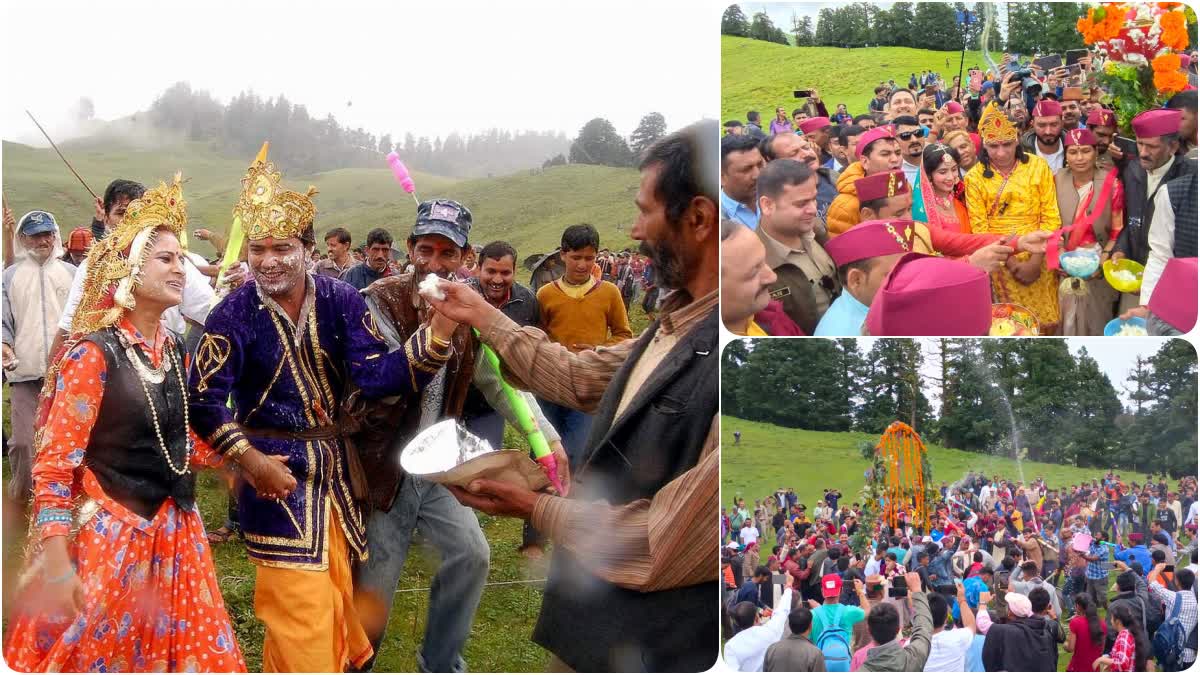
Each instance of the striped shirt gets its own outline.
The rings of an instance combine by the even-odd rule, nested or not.
[[[1108,550],[1106,546],[1097,542],[1093,542],[1089,548],[1088,555],[1099,558],[1095,561],[1088,561],[1086,572],[1086,578],[1091,579],[1105,579],[1108,575]]]
[[[531,518],[532,525],[559,545],[571,550],[593,574],[618,586],[644,592],[689,586],[717,579],[718,568],[712,561],[720,542],[710,522],[718,512],[719,442],[719,416],[714,414],[697,465],[675,478],[650,498],[619,505],[575,500],[542,494],[537,498]],[[611,380],[633,352],[636,338],[612,346],[574,353],[552,341],[538,328],[523,328],[499,314],[481,333],[483,340],[495,348],[504,365],[505,377],[515,386],[587,413],[595,412]],[[658,331],[681,340],[717,307],[717,290],[694,301],[677,291],[665,300]],[[661,360],[665,353],[652,356]]]
[[[1150,583],[1149,588],[1154,597],[1164,604],[1163,617],[1165,622],[1171,618],[1177,598],[1181,598],[1180,618],[1185,630],[1189,632],[1196,627],[1198,618],[1196,594],[1193,590],[1172,592],[1155,580]],[[1185,645],[1182,655],[1182,661],[1188,663],[1196,659],[1196,650]]]

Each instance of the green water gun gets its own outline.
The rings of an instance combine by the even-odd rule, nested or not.
[[[567,491],[560,481],[558,475],[557,461],[537,423],[525,398],[502,377],[500,358],[492,348],[481,341],[480,345],[484,359],[498,378],[503,393],[517,420],[519,430],[527,438],[536,460],[542,467],[549,480],[559,495],[566,496]],[[479,331],[475,329],[476,338],[480,336]]]

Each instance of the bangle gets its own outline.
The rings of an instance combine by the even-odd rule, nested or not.
[[[228,450],[225,453],[224,457],[237,463],[243,455],[252,447],[248,441],[244,439],[240,439]]]
[[[69,568],[67,572],[58,577],[50,578],[45,580],[45,583],[52,585],[64,583],[72,577],[76,575],[74,568]]]
[[[444,340],[438,337],[432,330],[430,327],[430,332],[429,336],[431,341],[435,346],[443,348],[448,348],[451,344],[449,340]]]

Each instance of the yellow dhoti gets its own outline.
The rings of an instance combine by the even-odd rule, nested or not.
[[[263,672],[344,672],[349,664],[358,668],[372,656],[373,650],[354,607],[351,563],[347,541],[336,518],[327,518],[327,533],[329,568],[325,571],[318,571],[256,566],[255,616],[267,626],[263,647]]]

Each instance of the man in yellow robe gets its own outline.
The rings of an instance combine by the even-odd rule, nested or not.
[[[1061,225],[1053,175],[1044,159],[1029,155],[1019,144],[1018,131],[993,102],[985,110],[978,127],[983,146],[980,160],[965,176],[966,201],[972,232],[979,234],[1023,235],[1038,230],[1053,231]],[[1039,321],[1041,334],[1049,335],[1057,333],[1060,320],[1055,274],[1046,268],[1044,255],[1023,252],[1010,257],[1004,267],[991,275],[994,301],[1018,304],[1030,310]]]

